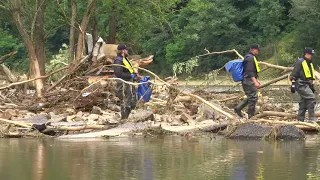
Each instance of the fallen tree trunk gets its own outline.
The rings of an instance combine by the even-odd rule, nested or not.
[[[187,126],[177,126],[163,125],[165,124],[153,126],[142,124],[144,123],[126,123],[115,128],[97,132],[87,133],[72,135],[66,135],[58,137],[60,139],[81,138],[95,138],[108,137],[112,137],[124,135],[127,135],[128,133],[139,132],[143,131],[149,128],[155,128],[159,127],[164,130],[167,131],[175,133],[183,133],[188,132],[203,131],[207,132],[221,129],[227,127],[228,123],[229,122],[216,122],[212,121],[211,123],[202,124],[198,124]]]
[[[18,52],[12,52],[8,54],[1,57],[0,56],[0,61],[1,67],[6,76],[8,81],[11,82],[16,82],[17,80],[16,76],[14,76],[11,72],[8,67],[3,64],[2,63],[7,59],[12,56],[16,54]]]
[[[94,138],[109,137],[113,137],[123,135],[124,133],[128,133],[133,131],[145,129],[149,127],[151,127],[141,123],[126,123],[114,128],[102,131],[96,132],[87,133],[72,135],[66,135],[58,137],[60,139],[85,138]]]
[[[274,79],[266,83],[261,85],[260,88],[260,89],[275,83],[284,79],[289,78],[287,77],[291,74],[286,74],[282,76]]]
[[[59,127],[59,126],[56,127],[48,126],[46,130],[44,130],[44,132],[47,131],[78,131],[91,129],[94,130],[101,130],[108,129],[108,126],[100,125],[85,125],[81,126],[77,126],[73,127],[69,126],[63,126]]]
[[[8,81],[11,82],[17,82],[17,77],[11,73],[10,69],[6,66],[3,64],[1,64],[2,71],[4,72],[6,76]]]
[[[187,126],[178,126],[162,125],[161,127],[165,130],[172,132],[179,133],[188,132],[201,131],[208,132],[215,131],[220,129],[225,128],[229,125],[229,122],[225,121],[226,122],[217,122],[213,121],[210,123],[202,124],[198,124]]]
[[[32,127],[32,125],[24,123],[18,122],[13,121],[11,120],[0,118],[0,121],[3,122],[16,125],[21,127],[30,128]]]
[[[276,65],[270,63],[264,62],[259,61],[259,64],[261,64],[271,68],[279,69],[284,71],[285,72],[292,71],[293,69],[293,67],[287,67]],[[320,80],[320,73],[317,71],[315,71],[315,75],[318,80]]]
[[[270,63],[258,61],[260,62],[258,63],[266,66],[270,68],[281,69],[279,70],[284,70],[285,72],[293,70],[293,67],[288,67],[276,65]]]
[[[253,118],[258,119],[263,118],[269,116],[284,117],[288,118],[292,118],[292,119],[297,117],[297,115],[295,114],[288,113],[284,112],[270,111],[263,111],[263,112],[253,117]]]
[[[297,118],[297,114],[293,114],[284,112],[270,111],[263,111],[263,112],[253,117],[257,119],[262,118],[269,116],[283,117],[295,119]],[[320,117],[320,112],[318,111],[316,112],[315,113],[315,117]]]

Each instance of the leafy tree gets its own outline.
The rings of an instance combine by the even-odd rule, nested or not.
[[[293,48],[291,53],[295,54],[297,56],[301,56],[303,48],[306,47],[311,47],[315,49],[316,49],[316,51],[320,49],[320,34],[319,30],[320,26],[320,2],[316,0],[292,0],[293,7],[291,10],[291,16],[296,20],[295,23],[297,33],[296,34],[296,39],[295,48]],[[318,59],[319,56],[320,55],[316,54],[314,59]],[[318,64],[320,63],[315,62]]]

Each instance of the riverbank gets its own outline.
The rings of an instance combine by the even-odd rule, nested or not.
[[[254,121],[249,121],[244,118],[240,118],[234,113],[232,109],[239,101],[245,97],[241,90],[241,85],[236,91],[234,87],[225,85],[205,86],[179,86],[178,84],[177,88],[183,90],[186,94],[175,94],[167,89],[154,89],[151,100],[146,103],[140,100],[137,106],[132,112],[128,119],[124,120],[120,120],[120,107],[109,86],[106,86],[85,96],[79,96],[70,104],[70,100],[57,101],[51,96],[52,101],[56,101],[55,106],[46,106],[41,104],[41,101],[33,104],[29,110],[9,103],[3,104],[0,120],[2,122],[1,133],[1,137],[36,137],[47,136],[63,138],[96,137],[109,137],[135,135],[146,135],[151,134],[157,137],[157,133],[162,134],[167,132],[181,134],[189,133],[208,132],[215,133],[228,128],[231,129],[239,125],[246,123],[253,123],[264,126],[265,125],[269,126],[265,134],[259,135],[259,139],[267,136],[280,125],[291,125],[306,131],[315,131],[319,130],[319,126],[312,123],[300,123],[295,121],[295,114],[296,108],[293,103],[282,103],[284,102],[295,99],[287,89],[287,86],[277,85],[272,85],[261,90],[259,94],[259,100],[257,106],[257,115]],[[203,100],[193,99],[188,93],[199,97]],[[320,112],[315,114],[320,117]]]

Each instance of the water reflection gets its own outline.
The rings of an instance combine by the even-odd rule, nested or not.
[[[140,180],[161,179],[183,179],[187,180],[202,179],[230,179],[234,180],[261,179],[301,180],[308,179],[320,179],[320,155],[319,150],[320,142],[317,136],[311,136],[305,141],[276,142],[227,140],[222,137],[211,141],[208,137],[191,138],[179,137],[151,138],[124,138],[105,140],[79,140],[75,141],[65,140],[0,139],[0,179],[47,180],[62,180],[121,179],[136,179]]]

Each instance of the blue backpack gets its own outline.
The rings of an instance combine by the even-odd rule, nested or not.
[[[138,87],[137,92],[139,101],[142,97],[144,101],[144,102],[148,102],[150,100],[152,93],[151,83],[147,83],[143,84],[139,84]],[[144,82],[148,82],[150,80],[150,76],[146,76],[142,78],[139,81],[139,83]]]
[[[231,70],[233,80],[236,82],[244,80],[243,79],[244,70],[243,60],[241,59],[236,59],[238,60],[233,60],[228,62],[225,66],[227,72],[230,72]]]

